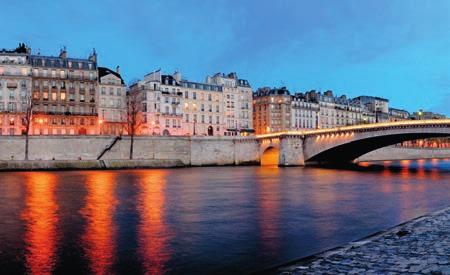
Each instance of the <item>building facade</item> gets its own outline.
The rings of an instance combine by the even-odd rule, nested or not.
[[[410,119],[410,114],[408,111],[400,109],[393,108],[389,108],[389,121],[393,121],[391,122],[398,121],[406,120]]]
[[[319,124],[318,125],[319,119],[319,113],[320,111],[318,103],[313,101],[308,101],[306,96],[302,93],[297,93],[292,96],[291,103],[291,129],[294,130],[317,129]]]
[[[361,105],[364,109],[365,116],[363,116],[364,122],[368,123],[372,123],[385,122],[389,121],[389,100],[384,98],[372,96],[359,96],[355,98],[354,97],[354,101],[359,101]],[[374,114],[374,122],[371,115],[371,114]]]
[[[58,57],[38,55],[30,55],[30,61],[32,68],[32,95],[34,104],[33,113],[32,134],[37,135],[91,135],[98,134],[98,119],[97,104],[98,94],[97,71],[97,63],[95,49],[88,59],[84,59],[68,58],[66,49],[62,49]]]
[[[207,77],[206,83],[221,86],[223,91],[223,105],[225,116],[225,123],[226,127],[224,134],[229,136],[238,135],[246,135],[254,132],[253,129],[253,110],[252,105],[253,91],[248,81],[243,79],[239,79],[236,73],[230,73],[226,75],[222,73],[218,73],[211,77]]]
[[[117,66],[116,71],[103,67],[98,67],[99,98],[98,103],[98,112],[99,134],[104,135],[120,135],[124,132],[127,114],[126,111],[126,86],[120,74],[119,66]]]
[[[429,111],[425,111],[421,109],[419,111],[413,112],[413,114],[411,116],[412,119],[419,120],[438,119],[445,119],[446,117],[446,116],[442,114],[436,113]]]
[[[251,104],[252,92],[248,81],[237,78],[236,74],[217,74],[213,77],[208,77],[205,83],[191,81],[182,79],[180,71],[171,75],[163,74],[159,70],[148,74],[141,80],[130,87],[130,93],[139,93],[140,109],[142,124],[140,133],[144,135],[207,135],[211,136],[234,135],[245,135],[253,131],[251,115],[252,111]]]
[[[31,50],[21,43],[15,50],[1,50],[0,53],[0,135],[19,135],[23,134],[25,129],[24,114],[29,106],[29,102],[31,98],[31,68],[29,56]]]
[[[276,132],[286,131],[291,129],[291,103],[292,99],[289,91],[286,87],[276,88],[271,88],[265,87],[263,88],[259,88],[253,95],[253,123],[256,134],[264,134]]]

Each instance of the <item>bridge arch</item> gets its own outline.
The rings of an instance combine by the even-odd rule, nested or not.
[[[261,141],[260,148],[259,157],[260,155],[260,164],[263,165],[278,165],[279,163],[280,149],[280,142],[279,138],[274,138],[272,139],[266,139]]]
[[[280,150],[279,148],[270,146],[271,147],[267,147],[261,155],[261,159],[260,162],[261,166],[270,166],[279,165]]]
[[[305,137],[305,147],[304,158],[306,163],[327,163],[350,162],[363,155],[374,150],[406,141],[429,138],[450,136],[450,126],[434,125],[423,127],[418,127],[418,126],[387,127],[382,129],[365,129],[358,131],[339,131],[322,134],[313,135]]]

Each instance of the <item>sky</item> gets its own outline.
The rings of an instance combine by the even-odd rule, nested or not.
[[[70,57],[87,57],[94,47],[97,51],[99,65],[113,69],[120,64],[122,75],[127,83],[143,77],[147,73],[161,68],[164,73],[172,73],[179,69],[184,78],[194,81],[204,81],[206,76],[221,72],[236,72],[240,78],[249,80],[254,89],[264,86],[275,87],[285,86],[292,92],[316,89],[320,91],[332,90],[337,95],[345,94],[350,97],[362,95],[372,95],[388,98],[392,107],[415,111],[421,108],[450,115],[450,0],[419,1],[409,0],[388,0],[366,1],[355,0],[325,1],[280,0],[276,1],[256,0],[194,0],[174,1],[170,0],[124,1],[89,0],[67,1],[0,1],[3,22],[0,26],[0,48],[14,48],[20,41],[28,44],[36,54],[39,50],[42,55],[58,55],[61,47],[66,46]]]

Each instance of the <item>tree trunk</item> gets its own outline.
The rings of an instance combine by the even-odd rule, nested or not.
[[[134,135],[129,136],[131,137],[130,144],[130,153],[129,158],[130,160],[133,159],[133,155],[134,139]]]
[[[29,136],[27,133],[25,137],[26,138],[25,145],[25,160],[28,160],[29,142]]]

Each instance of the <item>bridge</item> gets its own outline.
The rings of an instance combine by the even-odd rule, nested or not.
[[[339,163],[350,162],[363,155],[374,150],[391,145],[397,144],[404,141],[437,137],[446,137],[450,136],[450,119],[442,119],[438,120],[422,120],[391,122],[349,126],[326,129],[319,129],[300,131],[290,131],[260,135],[255,136],[260,146],[260,157],[273,151],[278,151],[278,164],[281,166],[293,166],[310,164]]]

